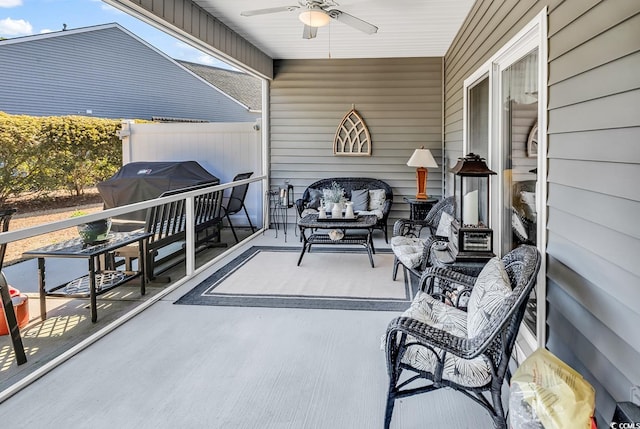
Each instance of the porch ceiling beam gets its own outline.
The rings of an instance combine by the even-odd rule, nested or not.
[[[105,2],[131,15],[196,47],[206,53],[213,55],[230,64],[268,79],[273,79],[273,59],[225,25],[205,10],[190,0],[166,0],[162,1],[146,0],[102,0]]]

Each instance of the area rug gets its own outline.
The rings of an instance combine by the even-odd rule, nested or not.
[[[315,247],[311,253],[306,253],[301,265],[297,266],[300,248],[264,247],[254,246],[220,269],[179,299],[175,304],[194,305],[264,307],[328,309],[404,311],[409,305],[416,292],[405,285],[401,273],[396,281],[392,280],[393,255],[388,249],[378,250],[374,257],[375,268],[371,267],[367,254],[360,249],[328,248]]]

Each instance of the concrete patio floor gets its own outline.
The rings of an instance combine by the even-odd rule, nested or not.
[[[388,379],[380,339],[395,312],[192,306],[172,304],[181,296],[244,249],[254,245],[300,246],[291,229],[285,244],[282,233],[269,230],[241,246],[222,262],[163,296],[169,285],[151,286],[147,299],[155,296],[156,302],[134,316],[131,311],[142,303],[134,285],[129,299],[115,304],[102,299],[98,324],[80,328],[86,320],[48,331],[58,341],[72,336],[87,337],[101,329],[109,332],[1,403],[2,427],[52,428],[172,428],[179,427],[236,428],[359,428],[382,427]],[[434,427],[463,428],[491,428],[493,423],[484,409],[456,392],[445,390],[397,401],[392,428]],[[88,319],[88,308],[64,302],[53,311],[82,313]],[[110,329],[116,317],[129,314],[129,321]],[[374,239],[377,248],[388,247],[378,232]],[[68,341],[57,353],[78,345]],[[128,286],[115,289],[126,296]],[[48,299],[49,308],[53,308],[53,299]],[[30,362],[36,359],[29,353]]]

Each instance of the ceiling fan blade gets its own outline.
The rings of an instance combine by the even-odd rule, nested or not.
[[[327,12],[330,17],[334,19],[352,27],[368,34],[372,34],[377,33],[378,27],[373,25],[354,16],[339,10],[334,9]]]
[[[244,11],[239,14],[242,16],[250,16],[266,14],[282,12],[287,11],[291,12],[299,8],[301,6],[284,6],[280,7],[252,10],[248,11]]]
[[[304,25],[303,34],[303,39],[311,39],[316,37],[317,33],[317,27],[313,27],[306,25]]]

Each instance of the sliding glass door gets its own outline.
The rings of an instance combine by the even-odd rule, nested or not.
[[[464,82],[464,154],[473,152],[487,159],[488,166],[498,173],[491,183],[491,195],[495,196],[491,201],[490,225],[494,232],[494,249],[501,256],[521,244],[536,245],[544,257],[546,212],[545,208],[546,146],[546,25],[547,13],[545,9],[516,36]],[[545,268],[543,263],[536,289],[532,295],[519,341],[522,351],[526,354],[545,344]]]
[[[501,72],[500,78],[502,85],[502,98],[501,102],[502,122],[501,142],[499,150],[501,158],[503,185],[502,190],[502,206],[500,243],[502,255],[521,244],[537,244],[537,209],[536,205],[537,173],[537,146],[534,147],[531,136],[535,135],[537,144],[538,104],[538,48],[534,49]],[[537,291],[533,290],[525,316],[526,327],[534,334],[537,329]]]

